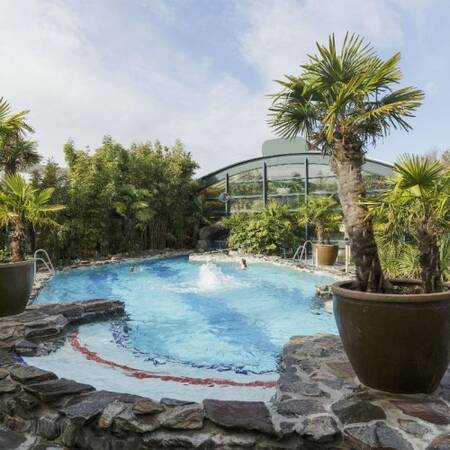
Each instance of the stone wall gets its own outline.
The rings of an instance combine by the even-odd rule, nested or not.
[[[157,401],[134,395],[97,390],[81,382],[58,378],[54,373],[22,364],[19,355],[39,355],[53,350],[63,343],[67,332],[79,324],[118,317],[124,314],[123,304],[117,301],[96,300],[83,302],[31,306],[22,314],[0,320],[0,437],[0,449],[43,450],[60,449],[119,450],[200,448],[205,449],[360,449],[441,450],[450,448],[449,424],[450,374],[445,378],[439,392],[428,396],[391,396],[360,387],[343,352],[339,337],[330,335],[292,338],[282,353],[282,370],[273,401],[267,404],[260,402],[205,400],[201,403],[187,402],[168,398]]]

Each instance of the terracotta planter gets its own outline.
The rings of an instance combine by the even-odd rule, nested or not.
[[[0,317],[17,314],[24,311],[28,302],[33,283],[34,273],[34,261],[30,260],[17,263],[0,264]]]
[[[344,348],[357,376],[363,384],[376,389],[396,393],[429,393],[437,388],[450,362],[450,291],[430,294],[414,294],[408,295],[367,293],[349,289],[351,281],[335,283],[332,287],[334,295],[334,311],[337,324]],[[407,280],[392,280],[397,284],[416,284],[419,282]]]
[[[338,255],[339,248],[337,245],[323,244],[313,244],[312,249],[313,247],[313,254],[316,259],[317,264],[322,265],[334,265]]]

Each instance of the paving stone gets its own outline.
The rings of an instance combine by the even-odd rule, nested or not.
[[[169,408],[163,413],[158,416],[158,419],[163,427],[174,429],[191,430],[203,428],[204,412],[203,407],[199,404],[193,404],[183,405]]]
[[[278,413],[285,416],[307,416],[313,414],[321,413],[325,412],[323,405],[319,401],[310,399],[291,399],[278,403],[277,408]]]
[[[338,427],[336,422],[332,416],[326,415],[328,416],[318,416],[306,419],[303,424],[303,429],[300,434],[305,437],[309,440],[319,443],[327,443],[332,442],[339,438],[340,434]]]
[[[402,435],[397,431],[389,427],[383,422],[376,422],[371,424],[354,426],[346,428],[344,431],[344,441],[349,444],[354,448],[365,450],[379,450],[383,449],[396,450],[414,450],[414,448],[410,442],[406,441]]]
[[[366,422],[376,420],[385,419],[386,415],[382,408],[373,404],[368,401],[362,400],[356,397],[350,397],[337,402],[332,405],[332,410],[343,424],[348,424]]]
[[[449,450],[450,448],[450,433],[445,433],[447,434],[442,434],[435,438],[431,443],[426,449],[427,450]]]
[[[135,415],[142,415],[153,414],[158,413],[164,411],[164,407],[160,404],[150,399],[138,399],[134,404],[132,410]]]
[[[401,429],[408,433],[417,437],[421,437],[430,432],[432,432],[430,428],[417,422],[413,420],[405,419],[398,419],[398,422]]]
[[[33,384],[55,379],[58,377],[52,372],[47,371],[33,366],[17,365],[10,370],[10,375],[12,379],[21,383],[22,384]]]
[[[448,407],[444,402],[440,401],[409,400],[394,400],[390,402],[401,410],[404,414],[418,418],[430,423],[438,425],[446,425],[450,424],[450,412]]]
[[[65,379],[58,379],[24,386],[25,390],[35,395],[44,402],[48,402],[56,399],[62,396],[78,394],[94,390],[92,386]]]
[[[203,403],[205,410],[205,417],[217,425],[229,428],[238,428],[253,431],[260,431],[264,433],[273,434],[274,430],[270,415],[266,405],[262,402],[230,401],[206,399]]]

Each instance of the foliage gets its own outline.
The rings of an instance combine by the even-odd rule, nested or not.
[[[282,87],[282,91],[274,94],[269,114],[269,123],[276,133],[284,138],[291,139],[302,133],[306,138],[309,146],[330,155],[331,166],[337,177],[340,198],[351,243],[353,259],[355,263],[359,289],[378,292],[386,289],[371,222],[367,214],[367,207],[360,200],[366,196],[362,175],[363,156],[367,145],[388,134],[392,128],[408,131],[411,127],[407,121],[422,102],[423,93],[419,90],[409,87],[395,89],[402,76],[399,66],[400,54],[396,53],[385,61],[377,56],[372,47],[359,36],[347,34],[340,51],[337,47],[334,35],[330,36],[327,45],[317,44],[318,54],[309,56],[308,62],[302,66],[300,76],[288,75],[276,82]]]
[[[24,259],[24,245],[26,237],[26,232],[25,228],[27,224],[36,225],[56,225],[51,216],[64,208],[61,205],[49,204],[54,191],[54,187],[41,190],[33,189],[31,185],[22,177],[17,175],[6,174],[3,179],[0,192],[0,224],[11,227],[10,235],[11,255],[13,263]]]
[[[425,292],[433,292],[442,290],[442,272],[448,272],[448,252],[448,236],[450,232],[450,170],[445,168],[439,161],[434,161],[428,158],[411,155],[404,155],[394,167],[396,175],[390,182],[391,188],[379,196],[378,200],[369,204],[371,211],[377,222],[378,226],[379,240],[383,246],[385,263],[389,266],[389,258],[397,257],[399,264],[398,271],[409,273],[413,276],[420,274],[422,279],[423,288]]]
[[[342,222],[342,213],[340,212],[338,203],[333,196],[323,197],[325,196],[310,196],[305,204],[300,207],[298,213],[298,220],[300,225],[312,225],[315,227],[318,243],[322,244],[324,241],[329,239],[329,233],[339,230],[339,226]]]
[[[49,234],[44,228],[37,236],[38,245],[51,251],[51,256],[58,260],[95,257],[112,254],[191,245],[198,222],[203,220],[201,201],[193,201],[196,194],[196,183],[192,177],[197,165],[179,142],[170,148],[157,143],[132,144],[128,149],[107,136],[100,147],[93,152],[76,149],[72,141],[65,145],[65,155],[68,168],[65,172],[51,161],[46,164],[42,172],[33,172],[33,184],[37,187],[56,186],[56,199],[67,207],[60,213],[58,219],[61,225],[57,233]]]
[[[230,234],[228,243],[231,248],[240,249],[248,253],[265,254],[276,254],[281,248],[290,246],[293,236],[293,218],[289,211],[288,206],[279,204],[275,202],[270,202],[266,208],[261,211],[250,214],[238,213],[226,218],[223,222],[230,230]]]
[[[26,132],[34,132],[31,127],[26,121],[26,117],[29,111],[22,111],[18,113],[11,114],[11,108],[7,101],[0,97],[0,165],[6,173],[14,174],[19,170],[24,169],[40,161],[40,157],[36,149],[36,142],[24,138]]]

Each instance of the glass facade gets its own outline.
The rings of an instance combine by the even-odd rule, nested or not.
[[[290,210],[295,212],[306,199],[308,195],[330,195],[338,193],[336,179],[329,166],[329,159],[316,152],[306,152],[267,156],[246,161],[226,167],[203,177],[201,181],[203,186],[202,191],[205,197],[207,208],[207,214],[210,220],[218,220],[226,215],[238,212],[251,212],[260,210],[270,201],[275,201],[289,205]],[[386,177],[392,175],[392,166],[387,163],[366,158],[363,168],[363,177],[369,193],[383,190],[386,186]],[[220,201],[218,196],[223,193],[227,194],[228,202]]]

